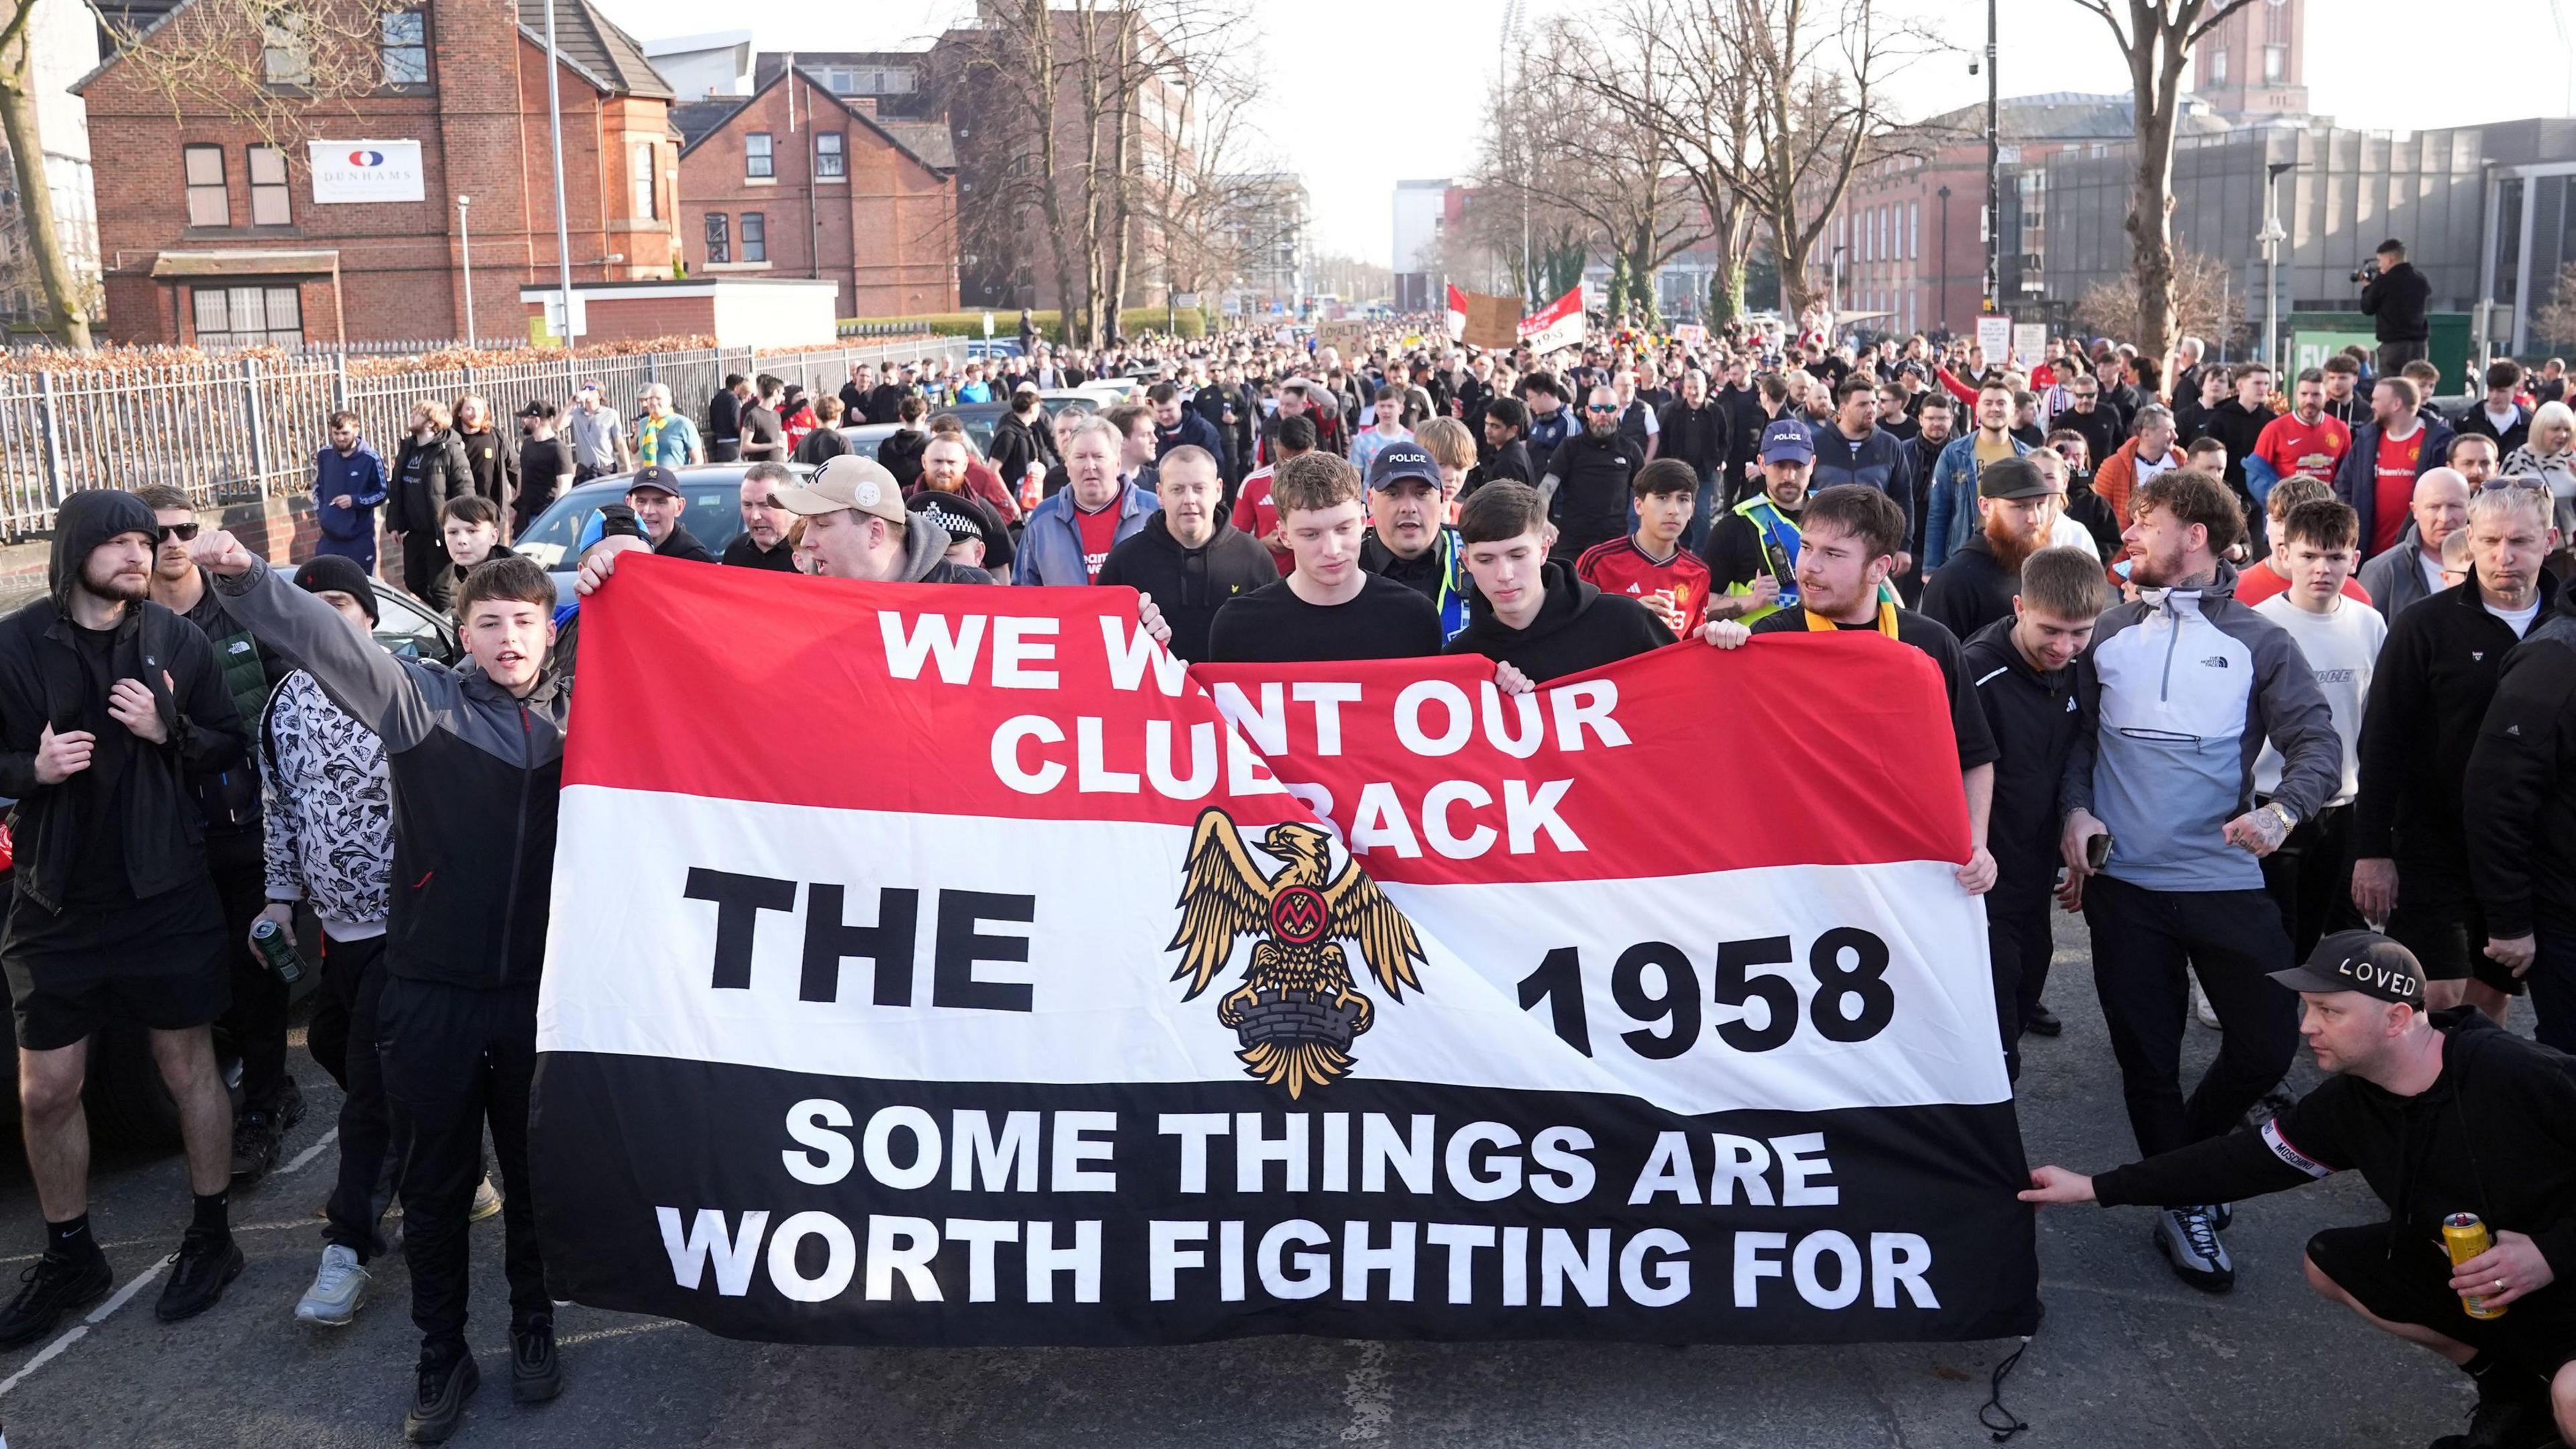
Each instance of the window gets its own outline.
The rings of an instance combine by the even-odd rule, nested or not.
[[[711,266],[731,262],[729,231],[729,220],[726,214],[710,212],[705,219],[706,260]]]
[[[183,164],[189,224],[194,227],[224,227],[230,225],[223,148],[211,145],[191,145],[183,148]]]
[[[1919,202],[1908,203],[1907,236],[1907,255],[1909,259],[1920,260],[1919,243]]]
[[[752,132],[745,137],[746,177],[751,179],[774,178],[774,149],[772,133]]]
[[[268,85],[291,87],[307,85],[310,80],[310,48],[306,34],[306,17],[303,13],[281,11],[269,14],[263,21],[263,77]]]
[[[884,68],[841,66],[822,67],[821,73],[826,88],[839,96],[912,94],[916,87],[915,71],[906,67]]]
[[[2210,74],[2211,85],[2224,85],[2228,78],[2228,52],[2223,48],[2213,48],[2211,53]]]
[[[815,174],[817,179],[828,180],[846,178],[846,159],[844,149],[844,133],[836,131],[817,131],[815,135]]]
[[[198,345],[211,348],[298,343],[302,340],[299,290],[293,285],[264,286],[197,287],[192,291],[193,312]]]
[[[256,226],[285,226],[291,223],[289,178],[284,152],[275,146],[249,146],[247,154],[251,202],[251,223]]]
[[[2268,84],[2278,84],[2286,81],[2288,46],[2280,44],[2269,44],[2264,47],[2263,58],[2263,79]]]
[[[656,197],[656,148],[651,142],[635,143],[632,149],[632,187],[634,216],[639,219],[655,219],[658,215]]]
[[[761,213],[743,213],[740,219],[741,260],[745,263],[765,263],[767,259],[765,249],[765,215]]]
[[[420,9],[387,12],[380,17],[381,83],[391,87],[425,87],[430,80],[425,12]]]

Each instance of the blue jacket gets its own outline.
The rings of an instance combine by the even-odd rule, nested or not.
[[[346,458],[327,444],[316,453],[313,488],[319,528],[324,535],[337,539],[373,541],[376,535],[374,510],[386,503],[388,492],[386,467],[381,457],[362,437]],[[331,507],[329,500],[344,494],[353,495],[355,506],[345,509]]]
[[[2061,814],[2086,808],[2105,824],[2114,842],[2107,875],[2155,891],[2259,890],[2264,886],[2260,861],[2222,839],[2224,824],[2253,807],[2254,765],[2268,739],[2285,757],[2281,784],[2272,797],[2301,822],[2313,818],[2341,786],[2343,749],[2328,705],[2295,640],[2286,630],[2233,598],[2237,572],[2222,561],[2213,582],[2200,588],[2145,589],[2139,602],[2119,604],[2099,617],[2093,642],[2076,664],[2077,735],[2060,785]]]
[[[1156,425],[1156,456],[1157,462],[1177,446],[1195,445],[1209,452],[1222,472],[1228,455],[1223,437],[1216,425],[1193,408],[1184,407],[1180,423],[1169,429]]]
[[[1927,516],[1924,531],[1924,557],[1917,562],[1925,578],[1968,540],[1978,516],[1975,504],[1978,472],[1974,430],[1949,442],[1935,462],[1926,510]],[[2016,456],[2026,455],[2031,449],[2016,438],[2011,441]]]
[[[2374,421],[2353,429],[2353,445],[2340,464],[2332,481],[2336,496],[2353,508],[2358,516],[2360,548],[2367,557],[2374,535],[2377,494],[2376,461],[2384,429]],[[2435,466],[2444,466],[2445,453],[2453,434],[2448,425],[2429,419],[2424,422],[2415,468],[2417,478]]]
[[[1912,515],[1914,448],[1884,428],[1875,428],[1856,450],[1834,422],[1816,424],[1812,432],[1816,457],[1810,483],[1810,492],[1841,484],[1858,484],[1882,491],[1895,501],[1906,520],[1906,536],[1912,537],[1914,522]]]
[[[1088,586],[1092,581],[1075,513],[1073,489],[1069,484],[1029,513],[1015,556],[1013,583],[1025,585]],[[1122,542],[1143,531],[1148,515],[1160,509],[1159,500],[1143,489],[1128,484],[1116,506],[1119,519],[1112,544]]]

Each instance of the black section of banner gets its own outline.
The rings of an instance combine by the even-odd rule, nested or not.
[[[2033,1221],[2012,1195],[2027,1173],[2011,1104],[1678,1116],[1616,1097],[1347,1079],[1295,1102],[1258,1082],[1113,1085],[880,1081],[639,1056],[555,1052],[541,1058],[532,1124],[536,1208],[552,1290],[593,1306],[681,1319],[729,1337],[780,1342],[951,1345],[1172,1343],[1271,1333],[1442,1340],[1589,1338],[1672,1343],[1766,1343],[1989,1339],[2032,1332],[2038,1319]],[[981,1113],[989,1143],[1006,1141],[1016,1111],[1037,1155],[994,1176],[962,1113]],[[1690,1186],[1632,1207],[1629,1197],[1667,1132],[1689,1153],[1668,1180]],[[1240,1191],[1236,1130],[1251,1112],[1271,1147],[1256,1191]],[[1205,1190],[1182,1191],[1186,1135],[1163,1130],[1167,1114],[1197,1114]],[[1157,1300],[1155,1222],[1199,1265],[1167,1268],[1169,1298]],[[1289,1157],[1290,1116],[1305,1119],[1304,1191],[1289,1190]],[[803,1142],[789,1133],[790,1110],[819,1100],[845,1107],[849,1127],[821,1130],[841,1114],[809,1106]],[[888,1186],[921,1175],[924,1121],[940,1144],[937,1170],[920,1186]],[[1053,1257],[1032,1274],[1029,1249],[1042,1232]],[[875,1153],[868,1152],[869,1124],[889,1108]],[[793,1247],[771,1247],[800,1213]],[[1712,1206],[1713,1174],[1734,1200]]]

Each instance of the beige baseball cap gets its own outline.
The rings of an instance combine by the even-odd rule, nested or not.
[[[806,487],[775,490],[773,496],[777,505],[795,514],[808,517],[845,510],[874,515],[900,526],[909,521],[901,491],[892,474],[875,460],[845,453],[829,459],[811,475]]]

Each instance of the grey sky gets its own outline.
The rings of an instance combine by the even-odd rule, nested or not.
[[[1502,0],[1300,0],[1295,6],[1252,6],[1270,86],[1260,117],[1284,165],[1302,173],[1313,197],[1318,248],[1384,263],[1391,257],[1391,193],[1396,180],[1462,173],[1473,163],[1480,102],[1497,66]],[[2407,130],[2570,112],[2576,76],[2576,0],[2471,0],[2455,7],[2428,7],[2415,0],[2310,0],[2305,70],[2314,109],[2348,125]],[[2126,89],[2126,73],[2103,23],[2071,0],[2001,0],[2001,73],[2005,95]],[[857,5],[796,7],[749,21],[762,49],[890,48],[927,36],[972,7],[963,0],[871,0]],[[1983,101],[1985,78],[1968,76],[1964,55],[1920,62],[1896,86],[1905,115],[1918,116]],[[722,25],[697,0],[598,0],[610,16],[641,37],[699,33]],[[1918,0],[1957,44],[1982,48],[1982,8],[1966,0]],[[1543,14],[1564,0],[1535,0]]]

